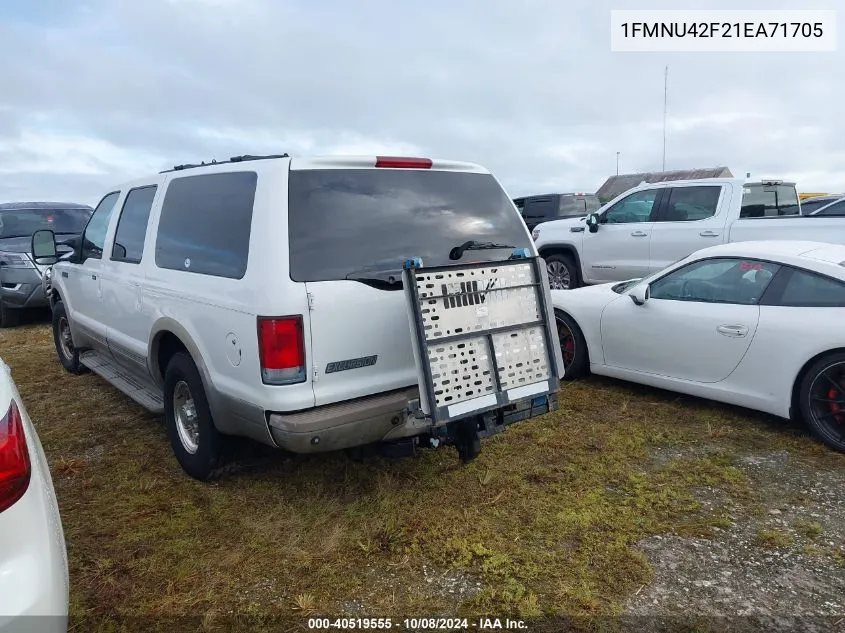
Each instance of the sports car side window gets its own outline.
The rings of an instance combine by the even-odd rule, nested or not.
[[[735,258],[715,258],[691,263],[668,274],[651,284],[650,293],[651,299],[751,305],[757,304],[779,268],[778,264]]]
[[[845,307],[845,283],[837,280],[804,270],[790,269],[788,278],[785,282],[780,298],[774,301],[775,305],[795,307]]]

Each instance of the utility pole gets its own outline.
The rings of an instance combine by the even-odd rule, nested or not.
[[[616,174],[618,177],[619,173],[619,161],[620,153],[618,150],[616,153]]]
[[[666,134],[668,91],[668,65],[665,66],[664,79],[664,101],[663,124],[663,148],[662,171],[666,172]]]

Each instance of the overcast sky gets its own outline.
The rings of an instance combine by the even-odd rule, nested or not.
[[[478,162],[493,170],[512,195],[559,190],[594,191],[615,169],[618,150],[622,172],[660,170],[662,157],[663,67],[669,64],[667,169],[728,165],[735,175],[795,179],[802,191],[845,191],[845,125],[843,121],[843,36],[837,52],[794,54],[610,53],[610,8],[737,8],[733,2],[665,0],[199,0],[1,0],[0,15],[0,200],[47,199],[94,203],[109,186],[177,164],[247,153],[328,154],[337,153],[421,155]],[[799,2],[745,0],[741,9],[802,8]],[[837,8],[837,2],[808,0],[803,8]]]

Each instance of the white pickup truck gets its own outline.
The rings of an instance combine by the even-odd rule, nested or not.
[[[811,240],[845,244],[845,217],[802,217],[795,184],[778,181],[748,182],[742,179],[702,179],[643,184],[625,192],[594,213],[585,217],[557,220],[539,224],[532,232],[539,253],[546,261],[552,289],[563,289],[643,277],[660,270],[702,248],[720,243],[775,239]]]

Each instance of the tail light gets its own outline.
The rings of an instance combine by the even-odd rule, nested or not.
[[[18,501],[27,490],[31,477],[31,465],[24,432],[22,419],[16,402],[12,399],[10,407],[0,422],[0,512],[4,511]]]
[[[259,352],[262,380],[265,384],[278,385],[292,384],[305,381],[305,352],[303,319],[301,315],[283,317],[258,317],[258,332]]]
[[[375,167],[386,168],[399,168],[422,169],[430,169],[433,165],[433,161],[429,159],[425,158],[399,157],[378,156],[376,162]]]

